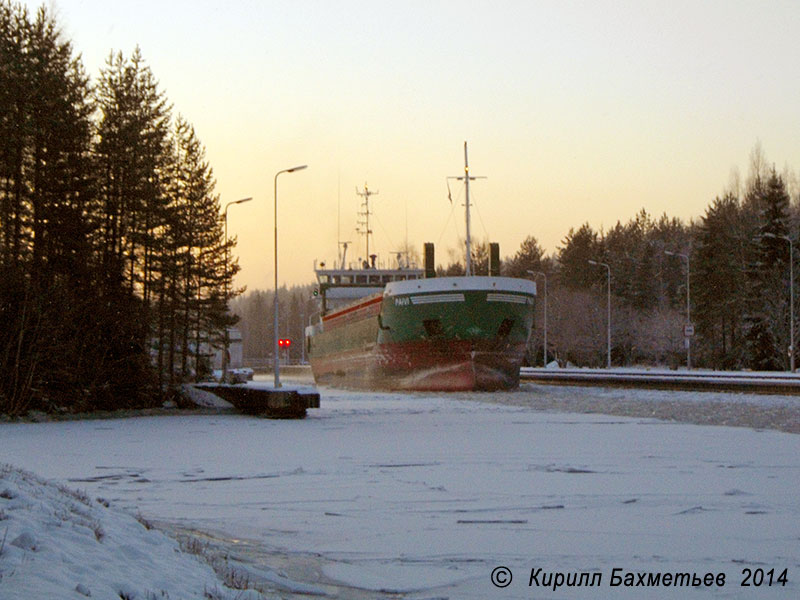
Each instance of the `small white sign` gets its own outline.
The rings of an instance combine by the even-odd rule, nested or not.
[[[694,336],[695,332],[694,325],[690,323],[689,323],[684,326],[684,336],[686,337],[690,337]]]

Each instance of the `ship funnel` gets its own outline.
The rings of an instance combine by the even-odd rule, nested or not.
[[[436,275],[435,269],[434,252],[434,243],[424,243],[424,264],[425,278],[434,278]]]
[[[500,264],[499,243],[489,243],[489,276],[500,276]]]

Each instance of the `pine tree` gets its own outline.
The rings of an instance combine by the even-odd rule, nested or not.
[[[31,26],[27,10],[19,5],[3,1],[0,5],[0,174],[2,201],[0,205],[0,255],[4,268],[21,267],[26,254],[30,232],[30,212],[27,175],[30,152],[30,106],[28,100],[28,93],[32,86],[30,62]]]
[[[131,344],[133,328],[119,326],[116,312],[105,310],[95,282],[102,280],[94,244],[97,223],[93,166],[90,153],[93,106],[86,75],[71,46],[45,9],[40,9],[33,20],[20,6],[3,3],[0,7],[3,52],[0,56],[2,119],[0,145],[2,181],[0,223],[2,249],[0,256],[3,286],[0,367],[3,373],[0,395],[0,409],[13,413],[32,407],[43,409],[62,407],[79,410],[103,407],[129,400],[146,388],[141,379],[140,349]],[[115,303],[114,311],[124,310],[125,302]]]
[[[170,108],[137,46],[129,60],[120,53],[109,56],[97,88],[97,100],[101,114],[98,130],[99,141],[95,149],[103,211],[102,234],[104,270],[112,276],[111,285],[122,284],[132,293],[137,291],[147,304],[149,297],[150,271],[150,253],[163,217],[165,198],[162,174],[169,163],[169,130]]]
[[[129,60],[120,53],[110,54],[96,89],[96,100],[100,114],[94,150],[98,186],[99,252],[103,275],[101,286],[108,312],[117,314],[111,339],[116,341],[113,355],[122,364],[129,353],[138,354],[140,361],[148,361],[153,331],[162,324],[159,315],[154,325],[151,310],[154,285],[164,286],[164,280],[155,283],[154,263],[163,260],[162,236],[166,217],[165,175],[170,159],[168,142],[170,109],[149,68],[145,64],[140,51],[137,47]],[[119,309],[120,305],[127,308],[123,314]]]
[[[112,53],[93,94],[82,65],[48,11],[41,9],[32,17],[22,5],[0,0],[0,324],[0,412],[17,414],[29,408],[87,410],[152,404],[159,399],[151,384],[151,356],[155,358],[164,383],[173,380],[174,351],[180,344],[191,349],[194,371],[198,370],[198,350],[215,341],[232,321],[225,310],[231,276],[239,269],[234,258],[225,264],[233,241],[224,240],[211,170],[192,128],[182,119],[170,137],[170,108],[137,47],[130,59]]]
[[[235,262],[226,266],[227,251],[232,243],[224,241],[218,198],[214,193],[213,173],[205,158],[205,151],[191,126],[179,116],[172,132],[172,151],[169,172],[168,201],[165,207],[165,222],[159,239],[161,252],[154,261],[152,269],[158,273],[155,288],[157,299],[157,324],[155,331],[158,363],[170,373],[169,383],[174,383],[176,372],[181,380],[202,372],[203,353],[222,342],[224,330],[234,322],[226,313],[227,291],[231,289],[231,278],[238,268]]]

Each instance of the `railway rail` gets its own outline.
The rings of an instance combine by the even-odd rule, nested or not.
[[[698,370],[692,371],[677,371],[662,369],[602,369],[562,368],[556,369],[523,367],[520,371],[520,380],[557,385],[569,385],[644,388],[670,390],[743,392],[750,393],[789,395],[800,395],[800,374],[781,372],[731,372]]]

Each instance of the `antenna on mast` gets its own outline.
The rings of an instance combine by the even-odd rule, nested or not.
[[[356,188],[356,194],[364,198],[363,207],[364,211],[358,213],[359,217],[363,217],[363,221],[359,220],[357,225],[364,225],[364,230],[356,228],[358,232],[364,234],[366,239],[366,256],[368,260],[370,256],[369,247],[369,237],[372,232],[369,226],[369,218],[370,214],[369,201],[369,197],[373,195],[378,195],[379,191],[373,191],[369,190],[367,184],[365,183],[363,193]]]

